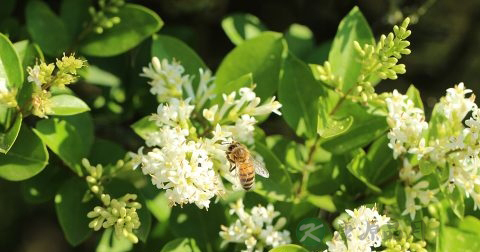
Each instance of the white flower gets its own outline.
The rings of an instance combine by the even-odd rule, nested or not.
[[[453,88],[447,89],[447,93],[445,97],[441,100],[441,109],[443,110],[445,117],[449,120],[462,120],[470,110],[476,107],[476,105],[474,102],[475,96],[473,95],[468,98],[465,97],[465,95],[473,91],[469,89],[465,89],[464,83],[460,83]]]
[[[335,232],[332,241],[327,242],[328,250],[325,251],[343,251],[347,252],[366,251],[371,251],[371,247],[380,247],[383,237],[380,229],[387,224],[390,219],[389,217],[380,215],[374,206],[374,208],[368,208],[362,205],[359,209],[355,209],[352,211],[347,209],[346,211],[350,218],[343,222],[344,233],[347,239],[344,242],[338,232]]]
[[[174,60],[170,64],[166,58],[161,61],[156,57],[153,57],[151,62],[148,67],[143,67],[143,73],[140,74],[140,76],[148,78],[152,80],[148,82],[151,86],[150,92],[153,94],[158,96],[161,101],[165,101],[172,97],[181,98],[183,92],[182,88],[188,89],[191,85],[191,80],[189,75],[184,75],[184,67]]]
[[[223,128],[224,130],[232,133],[236,140],[247,144],[253,144],[254,140],[254,133],[255,127],[254,127],[256,123],[257,122],[255,118],[250,116],[246,114],[245,114],[236,120],[236,121],[234,126],[228,125],[224,126]]]
[[[423,132],[428,128],[428,124],[425,121],[424,113],[421,109],[415,108],[413,102],[405,95],[400,94],[397,90],[394,90],[390,98],[385,99],[389,113],[387,121],[391,129],[387,136],[390,140],[389,147],[393,150],[393,154],[395,159],[400,155],[404,154],[412,148],[414,152],[419,152],[418,148],[421,141]],[[422,149],[422,151],[430,150],[427,146],[427,149]],[[422,152],[419,156],[426,154]]]
[[[32,69],[32,67],[29,67],[27,68],[28,76],[27,78],[28,82],[32,82],[36,84],[39,88],[40,86],[41,88],[42,82],[40,79],[40,67],[39,65],[35,65]]]
[[[203,117],[209,121],[212,122],[214,121],[216,113],[218,109],[218,104],[217,104],[208,109],[204,109],[203,112]]]
[[[266,208],[260,205],[252,208],[249,214],[245,209],[241,199],[234,204],[230,204],[230,214],[236,214],[238,218],[230,227],[221,226],[220,237],[225,240],[221,243],[224,245],[229,242],[238,243],[244,243],[247,249],[243,251],[263,251],[263,246],[271,247],[271,248],[286,244],[291,243],[290,234],[288,230],[281,231],[286,222],[286,218],[282,217],[277,220],[273,225],[274,219],[278,217],[280,213],[274,210],[273,205],[268,205]]]
[[[419,141],[418,147],[410,148],[408,152],[412,154],[413,154],[417,155],[417,159],[420,160],[423,156],[427,154],[433,150],[433,147],[426,147],[425,144],[425,139],[423,138]]]

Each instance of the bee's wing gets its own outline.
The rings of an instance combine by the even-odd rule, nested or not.
[[[250,157],[250,158],[252,162],[256,173],[261,176],[267,178],[269,178],[269,174],[268,170],[264,167],[264,164],[260,162],[251,156]]]

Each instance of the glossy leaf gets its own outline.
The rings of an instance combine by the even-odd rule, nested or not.
[[[16,141],[7,154],[0,154],[0,177],[8,180],[15,181],[25,180],[34,176],[43,170],[48,163],[49,156],[45,144],[40,140],[38,136],[31,131],[26,125],[22,125]]]
[[[81,159],[88,157],[93,141],[93,124],[92,119],[88,113],[83,113],[72,116],[60,117],[53,117],[39,121],[36,126],[35,131],[51,150],[62,159],[63,162],[75,172],[82,175],[81,164]]]
[[[263,100],[275,93],[278,84],[281,66],[285,55],[286,46],[281,34],[272,32],[265,32],[257,37],[247,41],[238,46],[227,55],[222,62],[219,67],[216,74],[216,85],[221,86],[226,85],[230,82],[248,73],[252,73],[254,82],[257,86],[255,91],[259,97]]]
[[[38,61],[44,60],[44,56],[39,46],[38,45],[26,40],[25,40],[14,43],[14,47],[18,55],[24,72],[24,76],[28,75],[27,71],[28,67],[34,65]],[[20,90],[17,97],[17,101],[20,107],[24,106],[25,103],[28,102],[31,97],[33,90],[33,84],[28,82],[25,77],[24,84]]]
[[[16,88],[17,90],[21,89],[23,82],[24,77],[21,62],[17,54],[13,45],[8,38],[4,35],[0,33],[0,78],[6,79],[6,84],[8,88]]]
[[[365,44],[374,44],[375,42],[373,35],[368,23],[358,7],[354,7],[342,20],[335,35],[329,55],[329,60],[334,75],[343,78],[343,87],[339,87],[344,91],[346,91],[353,87],[356,83],[361,69],[360,56],[354,47],[353,42],[356,41],[362,46]]]
[[[204,209],[199,209],[195,204],[188,204],[181,207],[173,207],[171,215],[169,219],[169,226],[172,233],[177,237],[189,237],[195,239],[201,251],[206,251],[210,250],[215,251],[219,251],[217,240],[220,238],[218,234],[219,230],[210,227],[219,227],[222,225],[227,225],[225,215],[225,211],[221,204],[213,204],[211,203],[208,211]]]
[[[65,26],[69,36],[72,41],[74,41],[84,28],[85,29],[84,25],[91,17],[89,14],[88,9],[92,4],[92,0],[63,0],[60,7],[60,16]]]
[[[15,142],[20,131],[20,130],[22,123],[22,114],[18,113],[13,123],[14,124],[9,127],[11,128],[6,129],[5,132],[0,132],[0,156],[1,154],[5,154],[8,152]]]
[[[151,10],[139,5],[131,4],[125,4],[125,6],[121,8],[117,14],[121,21],[120,23],[109,29],[107,29],[101,34],[91,33],[81,44],[80,51],[85,54],[92,56],[103,57],[108,57],[117,55],[125,52],[131,49],[156,32],[163,26],[163,22],[157,14]]]
[[[264,178],[260,176],[256,176],[256,179],[254,191],[259,194],[274,200],[286,201],[290,199],[292,195],[292,183],[289,175],[284,165],[280,161],[266,146],[262,144],[257,142],[255,145],[255,150],[263,159],[265,163],[265,167],[270,173],[270,178]]]
[[[271,252],[306,252],[310,251],[298,245],[294,244],[289,244],[287,245],[282,245],[277,247],[270,250],[268,251]]]
[[[246,40],[254,38],[261,34],[262,32],[267,30],[264,24],[254,15],[240,13],[227,16],[223,19],[221,24],[224,31],[233,44],[238,45],[242,43]]]
[[[150,116],[145,116],[143,118],[131,125],[131,127],[138,135],[144,139],[146,139],[149,133],[150,133],[154,132],[158,130],[158,126],[156,125],[154,121],[150,120]]]
[[[416,107],[422,109],[420,110],[424,110],[424,106],[421,98],[419,90],[414,87],[416,86],[411,85],[410,86],[408,89],[406,94],[410,100],[412,100],[415,106]]]
[[[133,245],[129,240],[122,237],[117,237],[114,232],[112,228],[109,228],[104,231],[101,238],[99,243],[96,249],[96,252],[124,252],[131,251],[133,247]]]
[[[91,220],[87,217],[87,213],[93,210],[96,205],[101,203],[92,200],[85,203],[82,200],[85,194],[88,189],[86,181],[80,178],[74,177],[65,182],[58,191],[55,197],[55,207],[58,219],[67,241],[74,246],[78,245],[87,239],[92,233],[93,229],[89,228],[88,225]]]
[[[315,42],[313,32],[306,26],[294,23],[295,24],[290,25],[288,29],[285,33],[285,39],[287,42],[289,51],[298,57],[303,59],[309,55],[313,48]]]
[[[313,138],[317,133],[318,107],[318,100],[320,96],[324,94],[323,87],[315,80],[309,67],[293,55],[289,55],[284,65],[284,72],[279,84],[279,99],[282,106],[281,110],[284,118],[288,125],[297,132],[297,135],[304,135],[309,138]]]
[[[69,115],[73,115],[85,112],[90,110],[90,109],[86,103],[82,100],[72,95],[57,95],[52,97],[51,96],[50,100],[52,103],[52,113],[49,114],[52,115],[62,115],[64,116]]]
[[[56,163],[49,163],[44,170],[37,175],[29,179],[22,182],[21,187],[24,198],[27,202],[37,204],[46,202],[52,200],[60,186],[63,184],[66,174],[61,169],[60,165]]]
[[[108,165],[115,165],[118,160],[123,160],[126,154],[126,150],[123,147],[116,143],[108,140],[99,138],[95,138],[94,142],[92,146],[90,154],[88,158],[91,164],[101,164],[105,166]]]
[[[162,248],[161,252],[199,252],[201,251],[198,247],[194,239],[188,238],[179,238],[169,242]]]
[[[28,31],[33,39],[42,49],[48,56],[58,56],[65,52],[70,45],[71,41],[68,32],[67,28],[63,22],[50,8],[46,3],[36,0],[27,2],[26,13],[26,22]]]

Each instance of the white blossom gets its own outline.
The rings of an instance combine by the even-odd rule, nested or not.
[[[275,211],[273,205],[270,204],[266,207],[259,205],[252,208],[250,213],[246,211],[241,199],[234,204],[230,204],[230,214],[235,214],[238,218],[233,224],[227,227],[222,225],[221,227],[220,236],[223,239],[222,246],[224,246],[228,243],[245,243],[246,249],[241,251],[263,251],[264,246],[272,248],[282,245],[291,243],[290,234],[288,230],[282,230],[287,220],[283,217],[278,218],[274,224],[274,220],[281,214],[279,212]]]
[[[391,97],[387,98],[386,101],[389,114],[387,120],[391,129],[387,136],[390,140],[389,146],[393,151],[394,159],[407,152],[412,152],[417,153],[421,156],[425,154],[425,151],[431,151],[430,147],[425,147],[425,143],[422,137],[423,132],[428,128],[428,124],[425,121],[424,112],[420,109],[415,107],[412,101],[405,95],[400,94],[397,90],[394,90]]]
[[[389,222],[390,218],[384,215],[379,214],[375,207],[373,208],[368,208],[362,205],[359,209],[355,209],[352,211],[347,209],[346,211],[350,218],[345,221],[341,221],[341,225],[346,237],[346,241],[343,241],[339,233],[335,232],[332,240],[327,242],[328,249],[324,251],[334,252],[333,251],[345,252],[368,251],[372,251],[372,247],[380,247],[383,238],[380,229]]]
[[[135,166],[140,166],[144,174],[151,176],[152,183],[160,189],[166,190],[166,195],[172,205],[195,204],[200,208],[208,208],[213,197],[223,195],[226,190],[222,178],[230,182],[233,188],[237,188],[238,180],[229,170],[229,163],[226,157],[227,144],[235,140],[248,145],[254,145],[254,132],[257,121],[254,116],[267,115],[273,112],[277,112],[281,105],[273,99],[260,106],[260,99],[251,88],[244,87],[229,94],[222,94],[223,101],[219,103],[214,103],[214,77],[209,70],[200,69],[198,83],[195,91],[192,82],[196,76],[185,75],[183,66],[176,61],[160,60],[154,57],[148,67],[143,68],[142,76],[150,79],[151,93],[157,96],[160,103],[156,112],[150,118],[156,128],[145,135],[145,145],[149,147],[149,151],[144,154],[143,147],[135,154],[131,152],[132,161]],[[267,228],[262,235],[269,244],[278,244],[282,236]],[[257,248],[264,245],[250,239],[247,245]],[[205,108],[206,104],[210,104],[210,108]]]
[[[27,68],[28,76],[27,78],[28,82],[32,82],[36,84],[36,86],[40,88],[42,84],[40,73],[41,72],[40,67],[37,63],[33,68],[31,67],[29,67]]]

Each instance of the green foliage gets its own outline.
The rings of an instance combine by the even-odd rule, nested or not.
[[[281,34],[270,32],[265,32],[258,36],[239,45],[226,56],[218,68],[216,75],[216,85],[221,86],[226,85],[230,82],[248,73],[252,73],[254,83],[257,85],[256,92],[259,97],[263,99],[272,95],[277,89],[280,74],[280,70],[285,56],[285,42]]]
[[[44,169],[48,162],[49,156],[44,143],[40,140],[38,136],[31,131],[27,126],[23,125],[18,135],[18,139],[7,154],[0,154],[0,155],[4,155],[0,160],[0,177],[9,180],[15,181],[24,180],[34,176]]]
[[[314,78],[309,67],[304,63],[291,54],[286,60],[284,64],[284,72],[279,85],[279,97],[280,101],[283,105],[283,110],[282,108],[284,118],[291,128],[295,130],[298,135],[304,135],[311,138],[317,134],[317,121],[318,109],[317,104],[319,96],[323,95],[324,92],[322,87]]]
[[[81,167],[81,160],[89,155],[91,147],[93,143],[93,123],[89,114],[87,113],[78,114],[78,115],[63,117],[59,117],[44,119],[38,122],[36,126],[35,131],[46,145],[67,164],[68,167],[78,174],[82,174]]]
[[[354,41],[357,41],[360,45],[367,44],[374,44],[374,38],[371,30],[365,18],[357,6],[355,7],[344,17],[339,26],[331,47],[328,59],[332,67],[334,75],[340,77],[342,81],[339,87],[345,92],[354,86],[357,82],[358,77],[360,74],[362,66],[360,62],[357,59],[361,56],[354,47]]]
[[[189,252],[199,252],[201,251],[198,247],[194,239],[186,238],[179,238],[177,239],[169,242],[162,248],[161,252],[184,252],[182,251]]]
[[[287,245],[283,245],[272,249],[268,252],[305,252],[310,251],[300,246],[293,244],[289,244]]]
[[[108,57],[117,55],[125,52],[131,49],[156,32],[163,26],[163,22],[157,14],[142,6],[131,4],[127,4],[119,10],[118,17],[122,20],[119,24],[107,30],[101,34],[91,34],[85,37],[80,50],[83,54],[100,57]]]
[[[71,178],[63,183],[55,196],[55,207],[58,219],[64,233],[66,239],[70,244],[74,246],[78,245],[87,239],[91,235],[92,231],[88,226],[89,220],[87,214],[95,205],[95,201],[84,202],[83,200],[85,192],[88,190],[87,185],[80,178]]]
[[[222,20],[221,24],[224,31],[233,44],[238,45],[245,41],[256,37],[268,29],[264,25],[256,16],[249,14],[238,13],[240,14],[234,14],[226,17]]]
[[[70,95],[56,95],[58,96],[54,96],[50,99],[52,103],[52,111],[51,115],[63,115],[61,116],[73,115],[85,112],[90,110],[90,109],[87,104],[80,99],[74,96]]]
[[[47,4],[41,1],[35,0],[29,2],[26,8],[26,18],[28,30],[33,39],[48,56],[58,56],[67,50],[71,42],[70,38],[67,31],[67,28],[60,18],[53,12]]]

